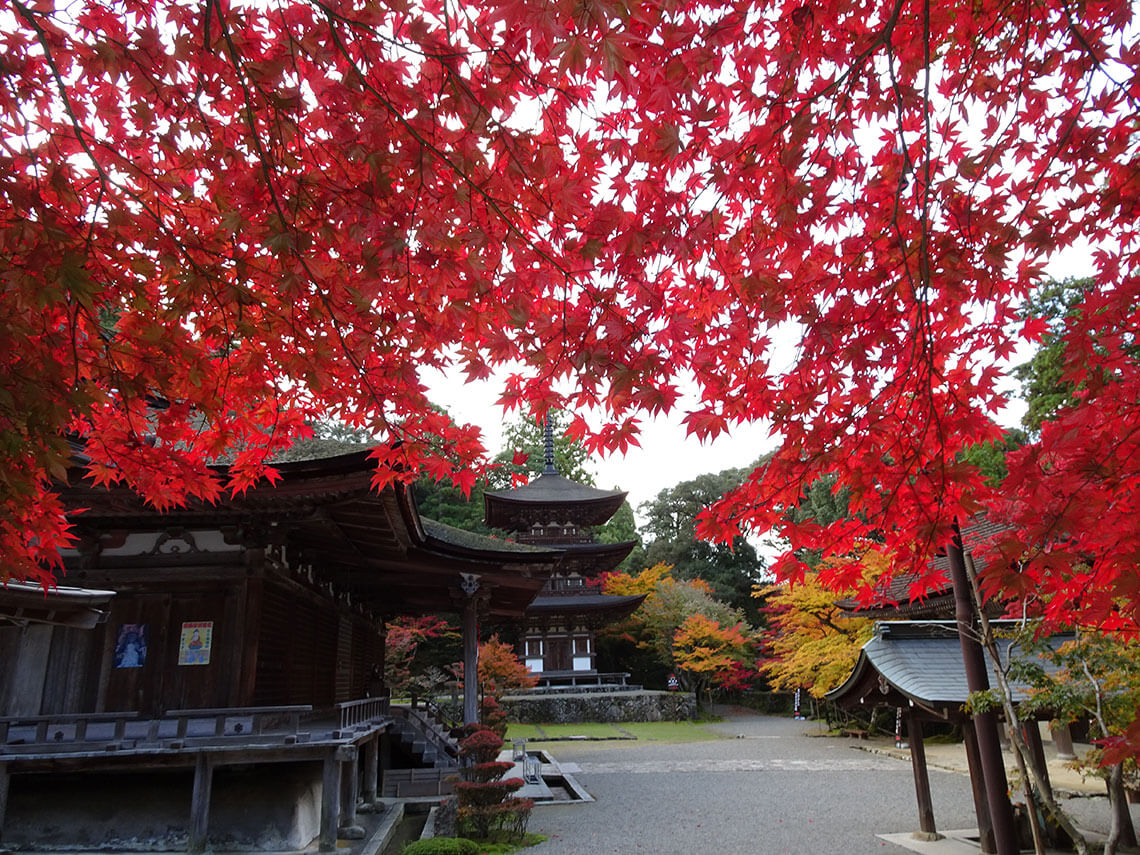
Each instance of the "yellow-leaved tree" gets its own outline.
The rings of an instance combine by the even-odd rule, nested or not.
[[[697,691],[716,686],[730,687],[755,675],[753,647],[742,612],[713,597],[711,586],[701,580],[679,580],[673,577],[671,565],[657,564],[635,574],[613,573],[603,577],[603,593],[614,595],[647,594],[645,601],[630,617],[607,628],[604,635],[627,645],[626,653],[646,653],[655,668],[676,671],[687,688]],[[727,657],[737,664],[730,666],[718,657],[726,649],[733,652]],[[682,641],[678,647],[678,636],[683,630]],[[633,656],[626,659],[635,668]]]
[[[820,583],[817,572],[808,572],[802,581],[792,585],[774,585],[758,587],[753,595],[767,600],[768,628],[763,637],[763,654],[759,670],[768,678],[772,688],[791,690],[799,688],[807,690],[812,697],[820,698],[843,682],[853,669],[861,647],[871,636],[874,621],[850,616],[835,604],[838,596],[834,588],[826,588]],[[887,564],[885,556],[876,549],[868,549],[862,554],[863,586],[873,586]],[[818,569],[826,571],[826,564]]]

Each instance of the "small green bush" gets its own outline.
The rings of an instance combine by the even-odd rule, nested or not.
[[[404,847],[403,855],[478,855],[479,847],[473,840],[462,838],[436,837],[415,841]]]

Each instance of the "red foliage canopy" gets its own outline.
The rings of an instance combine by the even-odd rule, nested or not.
[[[1126,0],[1011,4],[988,0],[773,1],[721,0],[486,0],[482,2],[75,2],[9,0],[0,10],[0,248],[4,261],[0,338],[0,549],[7,574],[41,576],[67,534],[50,482],[70,459],[63,432],[82,437],[94,479],[132,483],[157,506],[245,487],[268,471],[265,456],[305,432],[306,418],[331,415],[404,443],[379,458],[379,481],[426,472],[468,479],[482,451],[477,433],[432,410],[418,370],[431,365],[482,377],[504,368],[503,406],[602,413],[601,424],[571,427],[592,446],[619,449],[636,440],[638,415],[675,408],[683,383],[699,392],[684,418],[699,439],[746,421],[770,420],[783,442],[770,464],[704,520],[705,534],[728,537],[737,526],[780,529],[794,544],[843,555],[852,540],[877,531],[903,567],[922,568],[955,517],[1000,507],[1019,525],[1006,550],[1031,557],[1022,576],[994,575],[987,582],[1044,596],[1049,616],[1130,628],[1136,625],[1140,403],[1136,366],[1140,87],[1134,5]],[[1042,330],[1018,320],[1017,308],[1054,252],[1092,246],[1098,284],[1069,333],[1072,378],[1086,381],[1084,397],[1022,454],[999,495],[958,457],[965,446],[998,435],[991,415],[1006,402],[996,361]],[[782,511],[825,471],[851,490],[856,519],[828,527],[789,525]],[[225,484],[206,465],[223,453],[234,459]],[[790,357],[773,343],[790,336],[800,343]]]

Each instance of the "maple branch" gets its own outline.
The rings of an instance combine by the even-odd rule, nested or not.
[[[1061,9],[1064,14],[1068,30],[1081,48],[1092,61],[1096,69],[1115,87],[1123,93],[1127,101],[1135,106],[1137,102],[1136,97],[1124,81],[1119,81],[1110,74],[1102,60],[1080,30],[1067,3],[1062,1]]]
[[[67,87],[63,80],[45,31],[34,17],[34,13],[18,0],[12,0],[15,9],[36,34],[39,43],[49,67],[65,112],[72,127],[75,138],[87,156],[93,168],[99,176],[102,185],[106,186],[112,183],[88,144],[84,130],[73,108]]]

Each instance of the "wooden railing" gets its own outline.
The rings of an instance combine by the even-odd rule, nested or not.
[[[120,741],[124,736],[127,723],[138,719],[138,712],[112,712],[106,713],[67,714],[0,717],[0,748],[10,744],[10,735],[14,729],[20,735],[15,738],[19,744],[29,744],[27,732],[30,728],[32,744],[50,744],[64,741],[83,742],[88,740],[87,732],[89,724],[113,723],[111,738]]]
[[[541,674],[538,683],[539,688],[550,687],[605,686],[624,687],[630,674],[626,672],[588,672],[566,671],[546,671]]]
[[[335,708],[338,713],[340,730],[349,729],[359,724],[374,721],[389,715],[390,705],[390,698],[385,696],[336,703]]]
[[[151,742],[158,738],[160,726],[163,720],[176,719],[176,739],[184,739],[188,735],[189,723],[197,719],[212,719],[214,723],[213,736],[261,734],[268,729],[280,729],[293,734],[298,732],[302,714],[312,712],[312,705],[283,705],[275,706],[209,708],[168,710],[161,719],[152,719],[148,736]],[[251,719],[251,725],[247,731],[244,719]],[[234,719],[240,719],[231,725],[227,732],[227,726]]]

